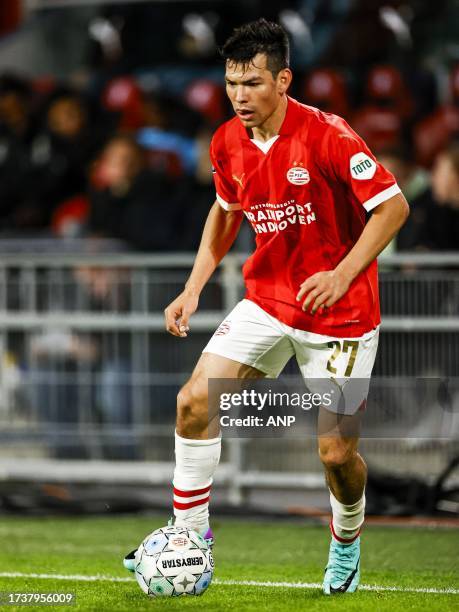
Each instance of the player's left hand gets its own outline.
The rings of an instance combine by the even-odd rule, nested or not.
[[[321,271],[307,278],[300,286],[300,290],[296,298],[299,302],[306,296],[302,306],[302,310],[306,311],[310,306],[312,315],[320,308],[330,307],[334,304],[346,293],[352,280],[337,270],[331,270],[329,271]]]

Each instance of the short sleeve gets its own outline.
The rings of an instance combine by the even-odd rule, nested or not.
[[[216,198],[220,205],[227,211],[231,211],[240,210],[242,207],[238,200],[238,199],[234,183],[225,173],[225,168],[223,162],[215,152],[214,140],[212,140],[210,147],[210,156],[214,181],[216,192]]]
[[[331,124],[325,135],[324,142],[326,149],[327,160],[331,170],[340,181],[346,184],[356,198],[368,212],[383,202],[401,192],[394,176],[380,164],[364,142],[349,126],[343,119],[336,117],[336,121]]]

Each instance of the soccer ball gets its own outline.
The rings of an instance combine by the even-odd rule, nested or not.
[[[168,526],[156,530],[145,538],[139,547],[135,555],[135,574],[138,584],[145,593],[154,597],[170,597],[184,595],[201,595],[211,583],[214,565],[211,550],[205,540],[195,531],[185,528],[173,526]]]

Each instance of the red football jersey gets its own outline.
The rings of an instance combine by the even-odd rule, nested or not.
[[[301,104],[289,97],[287,111],[279,134],[266,143],[252,141],[237,116],[221,126],[214,135],[210,149],[218,201],[225,210],[243,210],[256,235],[256,249],[246,262],[243,271],[247,291],[246,296],[279,320],[295,328],[320,334],[341,337],[358,337],[376,327],[380,322],[377,264],[375,260],[352,283],[347,293],[333,306],[313,315],[303,311],[296,297],[302,282],[316,272],[334,269],[355,244],[364,228],[367,211],[400,192],[393,175],[380,165],[362,140],[341,118]]]

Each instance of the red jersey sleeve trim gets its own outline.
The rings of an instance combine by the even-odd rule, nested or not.
[[[369,212],[383,202],[387,200],[401,192],[401,190],[397,184],[395,184],[380,192],[362,204],[368,213]]]
[[[229,203],[224,200],[217,192],[216,194],[216,198],[219,203],[224,210],[228,211],[232,211],[241,210],[242,208],[241,204],[239,203]]]

